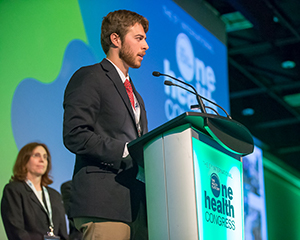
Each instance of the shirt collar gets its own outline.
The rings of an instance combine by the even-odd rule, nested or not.
[[[124,85],[125,80],[128,79],[129,81],[129,75],[128,73],[126,77],[123,72],[110,60],[107,58],[106,58],[109,62],[113,64],[113,65],[116,69]]]

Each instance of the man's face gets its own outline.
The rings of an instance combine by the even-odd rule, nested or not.
[[[143,28],[140,24],[136,23],[135,25],[131,27],[125,36],[123,41],[122,44],[119,54],[120,59],[129,67],[134,68],[139,68],[140,66],[146,51],[149,47],[146,41],[146,35]]]

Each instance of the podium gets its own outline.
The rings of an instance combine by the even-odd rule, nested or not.
[[[186,112],[128,144],[128,148],[131,155],[138,163],[139,167],[144,169],[145,177],[148,225],[149,235],[149,240],[194,240],[203,239],[207,240],[214,239],[244,239],[243,190],[242,171],[243,173],[242,157],[253,151],[253,140],[251,135],[245,127],[236,121],[224,117],[207,114],[191,112]]]

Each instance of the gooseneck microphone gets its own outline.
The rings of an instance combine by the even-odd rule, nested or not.
[[[191,85],[181,80],[176,78],[169,75],[155,71],[151,74],[156,77],[162,76],[166,76],[187,86],[188,88],[180,84],[175,84],[174,82],[167,80],[164,81],[164,84],[168,86],[174,86],[179,87],[195,95],[197,99],[199,105],[194,105],[190,107],[199,107],[202,113],[192,113],[202,119],[201,126],[197,125],[199,130],[205,132],[209,135],[217,142],[226,149],[236,154],[245,155],[253,152],[254,146],[253,139],[248,129],[237,121],[233,120],[229,114],[222,107],[215,103],[199,95],[195,88]],[[209,106],[205,106],[202,101],[202,99],[214,105],[223,110],[227,117],[220,116],[218,112],[214,109]],[[204,109],[209,108],[217,114],[208,114]],[[184,116],[193,115],[190,113],[185,113]],[[188,120],[190,123],[192,122]]]
[[[201,97],[193,86],[181,80],[169,75],[165,74],[163,74],[157,71],[153,71],[152,75],[156,77],[162,76],[166,76],[185,85],[186,85],[193,89],[193,92],[188,90],[190,92],[197,96],[196,97],[199,107],[202,113],[206,113],[205,106],[202,100],[202,97]],[[182,86],[174,84],[171,81],[166,82],[168,83],[172,83],[168,86],[176,86],[180,87]],[[166,85],[168,85],[167,83]],[[185,90],[187,90],[186,88]]]
[[[179,87],[193,94],[196,94],[194,92],[180,85],[178,85],[172,82],[173,81],[165,80],[164,83],[164,85],[170,86],[174,86]]]
[[[162,76],[166,76],[188,86],[194,90],[192,91],[180,85],[176,84],[171,81],[165,80],[164,83],[165,85],[172,86],[176,86],[181,88],[195,95],[198,103],[198,107],[197,105],[192,105],[191,108],[199,107],[202,113],[206,113],[205,107],[206,108],[208,108],[215,112],[219,115],[216,111],[216,110],[210,107],[204,105],[203,101],[201,100],[203,99],[208,102],[214,105],[223,110],[224,113],[226,114],[227,118],[232,119],[230,115],[228,114],[226,110],[219,105],[212,101],[198,94],[198,93],[195,88],[191,85],[181,80],[169,75],[165,74],[163,74],[157,71],[153,71],[152,75],[156,77]]]

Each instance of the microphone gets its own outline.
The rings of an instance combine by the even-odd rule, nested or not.
[[[154,71],[153,70],[152,75],[157,77],[161,76],[161,73],[156,71]]]
[[[195,88],[191,85],[182,81],[181,80],[166,74],[163,74],[159,72],[155,71],[153,71],[152,75],[156,77],[162,76],[166,76],[170,78],[174,79],[174,80],[186,85],[193,89],[193,92],[188,90],[190,92],[196,95],[196,98],[200,109],[202,113],[206,113],[205,106],[201,98],[202,98],[198,93]],[[171,83],[173,84],[169,86],[175,85],[174,86],[182,87],[174,84],[170,81],[167,82]],[[186,88],[185,90],[187,90]]]
[[[207,134],[211,136],[213,140],[214,140],[226,149],[236,154],[245,155],[253,152],[254,145],[252,136],[248,129],[238,122],[234,121],[228,113],[222,107],[215,103],[199,95],[196,90],[193,86],[182,81],[176,78],[169,75],[155,71],[151,74],[156,77],[162,76],[166,76],[175,80],[190,87],[192,90],[186,88],[180,85],[176,84],[171,81],[165,80],[163,84],[170,86],[176,86],[181,88],[195,95],[196,95],[200,110],[203,112],[202,117],[204,125],[197,128],[206,130]],[[207,107],[203,104],[202,99],[207,101],[223,110],[227,117],[219,116],[218,112],[208,106]],[[213,110],[217,115],[212,114],[208,114],[205,112],[205,108],[209,108]]]
[[[169,75],[160,73],[161,72],[154,71],[152,74],[152,75],[157,77],[162,76],[166,76],[171,78],[188,86],[194,90],[195,91],[192,91],[180,85],[175,84],[171,81],[165,80],[164,83],[165,85],[172,86],[176,86],[181,88],[195,95],[196,95],[197,100],[199,105],[192,105],[191,108],[199,107],[202,112],[205,113],[206,113],[205,107],[206,108],[208,108],[212,110],[218,114],[219,115],[213,108],[205,106],[202,100],[203,99],[208,102],[218,107],[223,110],[224,113],[226,114],[227,118],[232,119],[230,115],[228,114],[226,110],[219,105],[212,101],[198,94],[198,93],[195,88],[191,85],[186,83],[185,82],[173,77]]]
[[[196,94],[194,92],[180,85],[178,85],[174,83],[171,81],[165,80],[164,83],[164,85],[171,86],[176,86],[181,88],[193,94]]]

